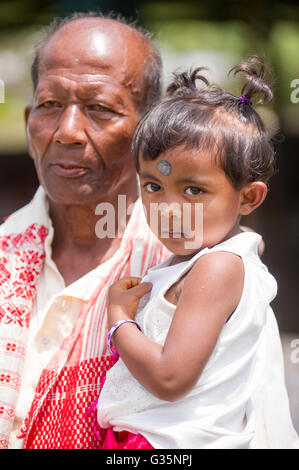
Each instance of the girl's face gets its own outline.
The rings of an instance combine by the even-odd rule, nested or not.
[[[219,165],[213,155],[195,149],[189,150],[183,147],[175,147],[163,153],[155,160],[144,160],[141,155],[139,160],[141,193],[148,223],[150,227],[162,243],[173,253],[179,255],[189,255],[203,248],[212,246],[240,232],[239,221],[241,198],[241,190],[236,190],[229,179]]]

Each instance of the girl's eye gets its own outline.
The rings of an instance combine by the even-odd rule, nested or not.
[[[188,187],[185,192],[187,193],[185,194],[192,195],[198,195],[202,193],[204,191],[201,188],[197,187]]]
[[[160,188],[160,186],[158,184],[154,183],[148,183],[144,185],[144,186],[148,192],[152,193],[157,192]]]

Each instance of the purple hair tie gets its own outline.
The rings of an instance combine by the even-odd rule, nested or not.
[[[247,92],[245,93],[240,97],[237,99],[240,101],[247,104],[247,105],[252,106],[252,101],[247,98]]]

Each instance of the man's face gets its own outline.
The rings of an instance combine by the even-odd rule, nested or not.
[[[100,28],[98,24],[85,20],[81,28],[77,20],[56,33],[45,46],[39,68],[39,79],[34,98],[34,103],[27,120],[27,134],[30,154],[34,160],[40,182],[44,187],[51,201],[60,204],[95,204],[109,193],[117,193],[117,189],[128,180],[134,178],[135,172],[130,148],[131,142],[139,117],[133,95],[137,93],[140,79],[137,75],[139,69],[141,74],[141,55],[136,54],[136,60],[128,59],[128,51],[137,47],[131,34],[116,34],[117,26]]]

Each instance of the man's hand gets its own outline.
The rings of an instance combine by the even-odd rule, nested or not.
[[[148,282],[141,283],[141,278],[137,277],[127,277],[118,281],[110,287],[108,295],[108,326],[109,330],[117,321],[124,319],[134,319],[141,298],[152,289],[152,284]]]
[[[265,243],[263,239],[262,239],[258,247],[258,254],[260,258],[263,254],[265,247]],[[242,229],[246,231],[254,232],[254,230],[249,227],[245,226],[241,226]]]

